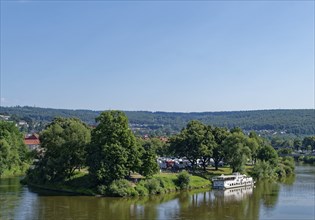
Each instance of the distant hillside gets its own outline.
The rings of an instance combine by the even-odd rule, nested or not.
[[[266,110],[244,111],[220,112],[183,113],[161,112],[135,111],[125,111],[129,119],[129,121],[134,131],[140,134],[144,134],[167,135],[179,132],[190,120],[199,120],[207,124],[230,128],[237,126],[247,131],[252,130],[269,133],[280,132],[289,134],[304,135],[315,135],[315,109],[303,110]],[[100,113],[99,111],[85,110],[74,110],[58,109],[31,107],[0,107],[0,114],[5,115],[10,115],[15,121],[19,120],[23,120],[34,124],[38,123],[45,124],[51,121],[55,117],[59,116],[64,117],[76,117],[91,125],[95,124],[95,119]]]

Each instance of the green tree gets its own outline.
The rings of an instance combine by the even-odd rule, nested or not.
[[[308,146],[311,146],[311,150],[312,148],[314,151],[315,147],[315,136],[308,136],[310,137],[305,137],[303,140],[302,144],[305,150]]]
[[[147,149],[151,149],[155,151],[156,154],[160,156],[164,156],[168,155],[168,151],[167,144],[158,138],[154,137],[146,140],[140,139],[139,141],[143,147]]]
[[[124,112],[118,111],[106,111],[99,114],[101,115],[95,119],[98,123],[97,127],[92,132],[92,137],[91,144],[88,149],[88,162],[90,175],[97,184],[108,184],[115,180],[121,179],[127,176],[132,171],[138,171],[141,165],[141,151],[138,143],[128,124],[128,120]]]
[[[7,170],[10,174],[14,174],[20,172],[24,172],[28,166],[30,162],[29,156],[29,152],[26,146],[23,141],[23,136],[15,125],[14,123],[4,121],[0,121],[0,177]]]
[[[298,150],[300,150],[302,146],[302,140],[300,138],[296,138],[295,140],[294,138],[294,144],[293,144],[295,149]]]
[[[278,155],[276,150],[270,145],[263,145],[258,151],[257,157],[259,160],[268,162],[273,166],[277,166],[278,162]]]
[[[251,152],[251,159],[253,163],[255,163],[257,159],[258,149],[266,143],[266,140],[258,136],[257,133],[252,131],[251,133],[250,131],[249,138],[247,140],[247,146],[250,148]]]
[[[274,148],[281,147],[284,145],[284,140],[279,138],[280,137],[274,137],[273,139],[272,137],[271,144]]]
[[[243,133],[242,131],[238,130],[234,131],[230,134],[228,136],[224,141],[224,153],[226,162],[229,164],[233,171],[234,172],[243,172],[245,168],[245,164],[247,160],[250,156],[250,149],[247,145],[247,138]]]
[[[163,148],[164,144],[160,139],[156,138],[151,138],[147,140],[142,140],[144,139],[139,138],[139,143],[141,144],[142,148],[141,158],[142,164],[140,168],[139,173],[144,176],[150,177],[151,176],[159,171],[159,167],[157,161],[157,151],[158,151]]]
[[[74,118],[55,118],[40,134],[41,147],[44,149],[45,153],[40,159],[33,172],[30,170],[29,176],[33,181],[44,182],[56,182],[61,181],[72,176],[75,170],[79,169],[85,165],[86,151],[86,146],[90,143],[91,137],[90,128],[78,119]]]
[[[282,155],[287,155],[292,154],[292,151],[294,151],[290,148],[282,148],[277,151],[279,156]]]
[[[190,121],[184,129],[177,135],[171,138],[170,143],[170,149],[174,152],[176,156],[182,157],[186,157],[191,163],[193,167],[196,167],[197,159],[202,159],[202,163],[205,170],[206,165],[209,161],[212,154],[212,150],[215,144],[213,136],[210,129],[205,125],[198,121]]]
[[[214,161],[214,165],[216,170],[218,170],[219,162],[223,160],[224,156],[224,145],[223,143],[227,136],[228,136],[228,132],[227,129],[223,128],[215,127],[216,128],[212,129],[212,133],[214,137],[215,143],[212,154],[212,157]]]
[[[142,175],[148,177],[152,176],[158,172],[159,171],[159,167],[157,161],[157,156],[153,149],[144,149],[144,151],[141,156],[142,165],[141,166],[139,172]]]

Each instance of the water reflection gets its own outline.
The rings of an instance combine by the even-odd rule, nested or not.
[[[14,210],[18,204],[19,204],[22,192],[21,190],[21,186],[19,182],[19,178],[8,178],[6,179],[0,179],[0,219],[13,219],[14,215]]]
[[[0,219],[180,219],[238,219],[242,220],[247,219],[313,219],[314,215],[314,187],[315,167],[297,168],[298,173],[296,176],[284,180],[282,184],[270,181],[265,181],[257,183],[255,187],[247,187],[230,189],[223,191],[209,191],[205,190],[195,191],[191,191],[134,199],[100,198],[81,196],[57,196],[50,193],[48,194],[43,191],[31,191],[26,187],[20,186],[19,179],[15,178],[10,179],[0,180]]]
[[[215,197],[219,198],[223,198],[223,200],[227,202],[240,201],[252,195],[254,186],[247,186],[245,187],[241,187],[229,189],[223,190],[214,190],[214,193]]]

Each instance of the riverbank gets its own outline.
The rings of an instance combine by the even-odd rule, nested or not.
[[[124,180],[120,180],[114,181],[111,185],[107,186],[100,186],[96,187],[91,185],[89,181],[88,173],[77,173],[74,177],[69,180],[65,181],[61,183],[47,184],[39,184],[33,183],[24,178],[20,183],[27,185],[32,188],[52,191],[60,193],[72,194],[77,195],[95,196],[116,197],[123,197],[146,196],[150,195],[163,194],[182,190],[205,189],[211,189],[211,182],[207,179],[198,176],[187,174],[189,177],[189,181],[186,185],[179,181],[179,174],[171,173],[162,173],[154,175],[152,178],[142,179],[138,181],[131,180],[131,181]]]
[[[1,173],[0,178],[5,179],[3,178],[8,178],[17,177],[24,176],[29,166],[23,168],[22,169],[20,168],[16,168],[8,170],[4,170],[2,174]]]

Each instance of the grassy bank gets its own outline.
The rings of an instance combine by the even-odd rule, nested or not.
[[[178,174],[170,173],[161,173],[153,176],[154,179],[160,180],[166,183],[164,188],[167,190],[172,191],[180,190],[180,188],[177,183],[176,184]],[[188,187],[188,189],[197,189],[201,188],[210,187],[211,186],[211,182],[208,180],[199,176],[193,175],[190,176],[190,181]]]
[[[124,180],[120,180],[114,181],[111,185],[107,186],[97,186],[99,187],[92,186],[89,180],[88,174],[84,172],[79,172],[70,179],[61,183],[47,184],[38,184],[32,183],[25,179],[21,182],[35,188],[63,193],[69,193],[73,194],[82,195],[97,196],[95,195],[108,196],[126,197],[135,196],[145,196],[159,194],[163,194],[178,191],[183,189],[188,190],[206,188],[210,189],[211,183],[210,181],[201,177],[188,174],[189,178],[189,183],[186,185],[181,184],[178,179],[178,174],[172,173],[162,173],[154,175],[152,178],[147,179],[143,179],[135,183],[130,181]]]

